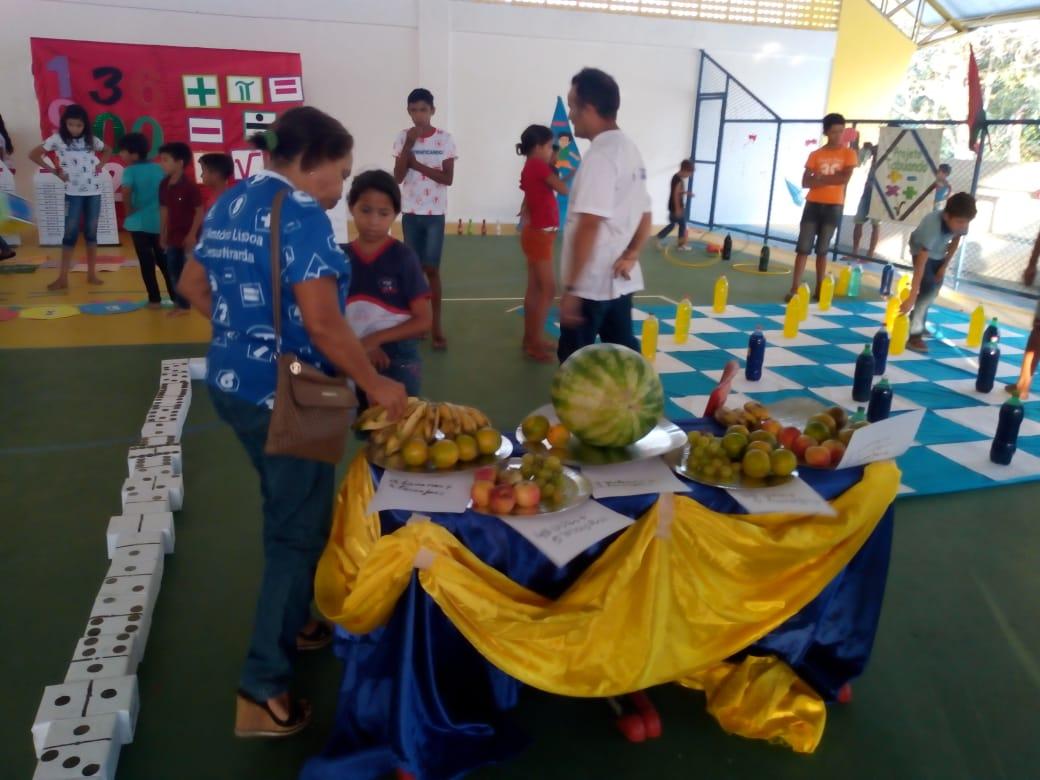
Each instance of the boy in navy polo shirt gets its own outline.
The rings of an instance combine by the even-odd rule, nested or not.
[[[358,231],[358,238],[346,247],[352,274],[346,309],[346,319],[365,347],[373,364],[383,375],[402,383],[410,396],[418,396],[421,384],[421,362],[416,341],[429,333],[433,321],[430,289],[417,255],[404,244],[390,236],[390,229],[401,209],[401,193],[392,175],[383,170],[371,170],[356,176],[348,193],[348,204]]]

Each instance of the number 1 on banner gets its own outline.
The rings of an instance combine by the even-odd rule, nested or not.
[[[59,93],[59,97],[64,98],[72,98],[72,93],[68,57],[64,55],[50,59],[46,64],[45,69],[56,74],[58,82]]]

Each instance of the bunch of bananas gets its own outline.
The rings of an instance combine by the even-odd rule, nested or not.
[[[724,407],[717,410],[714,415],[715,421],[726,428],[735,425],[744,425],[750,431],[757,430],[763,421],[771,417],[769,409],[759,402],[749,401],[740,409],[733,409]]]
[[[388,456],[395,455],[411,438],[421,438],[428,444],[434,444],[439,433],[446,437],[453,437],[462,434],[475,435],[480,429],[490,427],[490,420],[485,414],[476,408],[444,402],[433,402],[410,396],[406,411],[398,421],[391,421],[384,407],[373,406],[360,415],[355,425],[358,430],[369,433],[369,440],[372,450]]]

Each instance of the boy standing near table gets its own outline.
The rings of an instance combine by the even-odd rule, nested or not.
[[[592,141],[571,186],[569,206],[564,232],[561,276],[564,289],[560,302],[561,333],[558,345],[558,357],[561,362],[581,348],[599,340],[639,349],[632,329],[632,295],[644,287],[638,255],[651,230],[651,201],[647,190],[645,165],[637,147],[618,127],[617,120],[620,98],[617,82],[605,72],[587,67],[574,77],[568,96],[569,115],[577,136]]]
[[[790,292],[784,297],[787,303],[796,293],[800,285],[809,254],[816,251],[816,279],[813,299],[818,300],[822,281],[826,273],[828,248],[842,216],[846,185],[858,164],[857,153],[841,140],[845,130],[845,119],[841,114],[831,113],[823,118],[823,130],[828,142],[808,156],[801,185],[809,189],[800,225],[795,264]]]
[[[401,186],[403,203],[402,228],[405,244],[417,254],[430,286],[433,310],[432,348],[443,351],[447,346],[441,319],[442,290],[440,268],[445,228],[447,192],[454,180],[454,162],[458,157],[452,134],[431,125],[435,110],[433,94],[428,90],[417,87],[407,97],[407,110],[414,127],[400,132],[392,147],[395,158],[394,177]]]
[[[970,223],[977,213],[975,200],[970,194],[962,192],[950,197],[944,210],[927,214],[912,233],[909,241],[914,268],[909,298],[900,306],[903,313],[911,313],[909,335],[906,348],[921,353],[927,353],[929,349],[924,339],[928,310],[939,294],[946,270],[959,245],[961,237],[966,234]]]

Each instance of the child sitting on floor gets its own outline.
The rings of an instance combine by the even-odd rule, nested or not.
[[[429,333],[433,321],[429,286],[417,256],[410,248],[390,235],[390,229],[401,209],[401,192],[392,175],[383,170],[371,170],[354,177],[348,196],[348,205],[358,232],[358,238],[347,246],[346,252],[351,264],[351,280],[346,309],[347,320],[367,351],[373,364],[381,374],[402,383],[411,397],[419,394],[421,382],[421,362],[416,341]]]

